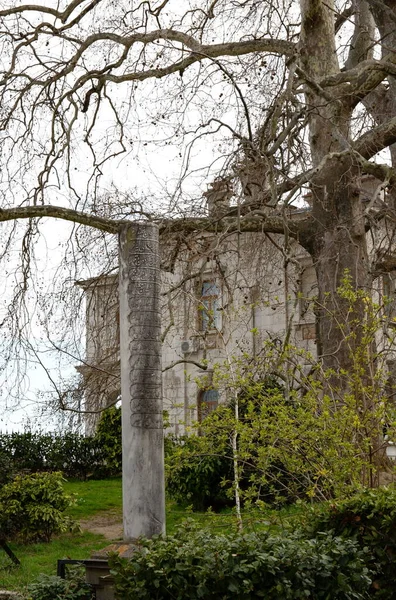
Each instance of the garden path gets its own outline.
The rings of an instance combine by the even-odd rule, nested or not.
[[[123,530],[122,519],[119,514],[107,513],[98,514],[88,519],[79,521],[80,526],[83,531],[88,531],[92,533],[103,535],[107,540],[118,540],[123,538]]]

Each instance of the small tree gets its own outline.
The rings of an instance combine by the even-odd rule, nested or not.
[[[377,487],[381,471],[390,468],[386,461],[383,431],[386,425],[389,436],[394,430],[393,405],[386,394],[388,372],[385,365],[381,364],[382,351],[375,346],[376,334],[382,323],[380,307],[362,290],[353,290],[350,274],[346,273],[337,294],[348,307],[338,325],[351,354],[349,371],[341,369],[343,396],[335,385],[333,369],[324,370],[307,354],[289,344],[287,340],[282,344],[268,340],[256,356],[245,354],[228,360],[215,366],[212,383],[229,401],[198,425],[202,436],[199,452],[187,445],[180,454],[179,458],[185,457],[191,466],[192,458],[213,456],[227,458],[230,465],[237,463],[237,482],[245,501],[286,502],[300,498],[318,500],[344,496],[359,487]],[[363,335],[360,345],[356,347],[354,341],[356,322],[355,307],[357,303],[365,306],[364,322],[360,324]],[[236,483],[225,477],[223,484],[231,490]],[[377,366],[372,371],[368,367],[374,360]],[[234,403],[238,402],[238,412],[235,411]],[[310,362],[310,374],[305,373]]]

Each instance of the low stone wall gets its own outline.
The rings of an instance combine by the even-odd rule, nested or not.
[[[2,590],[0,590],[0,600],[21,600],[22,597],[16,592],[12,591]]]

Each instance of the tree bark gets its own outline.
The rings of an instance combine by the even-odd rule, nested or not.
[[[351,313],[347,299],[341,297],[337,292],[347,272],[354,290],[369,289],[370,281],[364,217],[357,184],[359,165],[348,150],[350,146],[350,121],[352,109],[349,99],[343,100],[312,85],[308,81],[317,82],[329,76],[340,73],[334,41],[334,7],[332,2],[326,3],[316,0],[302,0],[302,47],[301,64],[307,80],[306,100],[310,110],[309,123],[311,153],[314,166],[318,166],[325,162],[311,182],[313,200],[312,209],[313,222],[309,249],[314,262],[319,290],[317,311],[318,325],[318,353],[325,369],[333,369],[337,395],[344,394],[344,382],[340,374],[341,370],[349,371],[354,367],[355,351],[362,339],[363,302],[356,302]],[[352,336],[345,328],[353,324],[355,329]]]
[[[358,189],[349,170],[333,185],[325,186],[316,191],[316,202],[314,202],[313,213],[316,231],[313,235],[312,254],[318,282],[318,304],[317,312],[319,336],[319,344],[318,353],[325,369],[333,369],[337,375],[333,379],[337,382],[338,392],[342,393],[343,383],[340,370],[353,372],[355,367],[356,351],[362,344],[363,330],[362,326],[365,320],[365,309],[363,300],[352,301],[337,292],[347,274],[353,290],[361,290],[370,293],[371,284],[363,210]],[[328,188],[331,198],[324,198],[324,187]]]

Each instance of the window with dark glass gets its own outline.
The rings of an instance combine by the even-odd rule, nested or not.
[[[219,394],[216,389],[208,389],[200,392],[198,398],[198,419],[200,422],[203,420],[212,412],[218,407]]]

